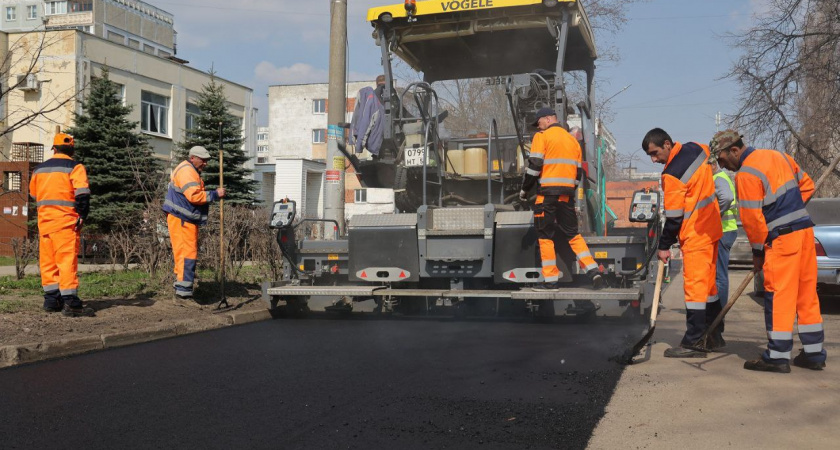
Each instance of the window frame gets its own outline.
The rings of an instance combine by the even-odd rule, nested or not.
[[[34,20],[38,18],[37,9],[38,9],[38,5],[32,4],[34,5],[27,5],[27,20]]]
[[[354,203],[360,204],[364,204],[368,203],[367,200],[367,189],[363,188],[361,189],[355,189],[354,192]]]
[[[4,192],[21,192],[22,182],[22,172],[18,171],[4,171],[2,181],[2,188]],[[16,189],[13,185],[13,180],[16,181],[17,186]]]
[[[17,6],[6,6],[6,16],[5,20],[8,22],[15,21],[17,20],[16,11]]]
[[[66,0],[60,0],[56,1],[48,1],[44,3],[44,10],[45,16],[67,14],[68,8],[67,9],[68,3]],[[63,4],[63,12],[58,6]]]
[[[141,91],[141,130],[146,133],[160,136],[169,137],[169,120],[170,98],[150,91]],[[155,122],[157,130],[151,130],[153,113],[157,117]],[[154,102],[155,97],[164,99],[164,105],[158,102]],[[148,95],[149,100],[144,99],[144,95]]]
[[[188,136],[192,136],[194,134],[194,130],[199,130],[200,126],[198,122],[201,115],[201,111],[197,104],[192,103],[188,101],[185,104],[185,132]],[[190,127],[191,121],[194,126]]]
[[[326,144],[326,129],[322,128],[312,129],[312,144]],[[322,140],[319,141],[316,137],[320,135]]]
[[[326,99],[312,99],[312,113],[316,115],[321,115],[327,113]],[[319,108],[320,105],[323,105],[322,108]]]

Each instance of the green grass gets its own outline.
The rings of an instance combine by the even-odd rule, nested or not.
[[[15,265],[15,261],[14,257],[4,256],[0,256],[0,266],[13,266]]]
[[[30,311],[34,311],[38,310],[39,305],[35,301],[29,300],[5,299],[0,301],[0,314],[13,313],[21,312],[29,310]]]
[[[155,292],[159,286],[159,282],[150,279],[145,272],[137,270],[124,271],[89,273],[80,274],[79,296],[83,299],[89,299],[123,297],[128,297],[143,293]],[[6,277],[0,278],[0,297],[6,298],[11,297],[24,297],[39,296],[43,295],[40,277],[36,276],[28,276],[21,280],[16,280],[12,277]]]

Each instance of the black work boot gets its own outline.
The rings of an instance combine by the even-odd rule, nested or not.
[[[600,273],[598,269],[592,269],[587,272],[587,276],[588,276],[591,282],[594,289],[597,290],[603,289],[605,285],[605,282],[603,277]]]
[[[68,304],[65,304],[62,311],[62,315],[69,317],[94,317],[95,313],[93,309],[88,307],[82,306],[72,307]]]
[[[803,368],[814,370],[823,370],[826,366],[826,362],[817,362],[809,361],[806,354],[804,350],[800,350],[800,353],[793,360],[793,364],[798,367]]]
[[[759,359],[747,361],[744,364],[744,369],[748,370],[759,371],[782,373],[790,373],[791,369],[789,363],[785,362],[776,364],[767,362],[762,358]]]
[[[560,282],[543,282],[532,287],[531,289],[535,291],[558,291],[561,287]]]
[[[47,312],[61,312],[64,304],[59,291],[51,291],[44,294],[44,299],[43,310]]]
[[[709,335],[707,342],[708,349],[714,351],[722,348],[726,346],[726,343],[722,335],[722,332],[718,330],[713,333]]]
[[[670,358],[706,358],[707,356],[706,352],[698,349],[681,347],[671,347],[673,348],[666,349],[663,356]]]

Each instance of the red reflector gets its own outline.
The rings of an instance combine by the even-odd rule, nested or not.
[[[402,271],[399,276],[399,278],[406,278],[406,275],[404,271]]]
[[[515,280],[516,278],[515,273],[513,272],[511,272],[508,278],[512,280]]]
[[[640,306],[640,302],[637,300],[633,301],[631,301],[631,306],[635,308],[638,308]]]
[[[331,267],[331,273],[334,274],[338,273],[339,269],[337,265],[335,265]]]
[[[360,276],[360,278],[367,278],[366,272],[363,271]]]
[[[816,255],[819,256],[827,256],[827,254],[824,249],[824,248],[821,243],[817,240],[815,240],[815,245]]]
[[[584,171],[587,177],[589,176],[589,163],[584,161],[583,163],[582,161],[582,168]]]
[[[282,235],[281,238],[281,242],[283,243],[287,243],[288,239],[288,236],[286,235]]]
[[[651,228],[648,234],[649,239],[650,238],[653,238],[655,235],[655,230],[652,228]]]

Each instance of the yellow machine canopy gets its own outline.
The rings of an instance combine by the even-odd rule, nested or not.
[[[416,2],[416,10],[410,15],[405,4],[399,4],[369,9],[368,19],[377,30],[374,36],[381,46],[381,33],[385,33],[393,47],[393,52],[416,70],[424,73],[426,81],[489,77],[532,72],[537,68],[556,72],[558,56],[558,30],[566,18],[569,27],[563,69],[567,71],[590,69],[597,57],[593,35],[588,19],[581,5],[573,0],[431,0]]]

